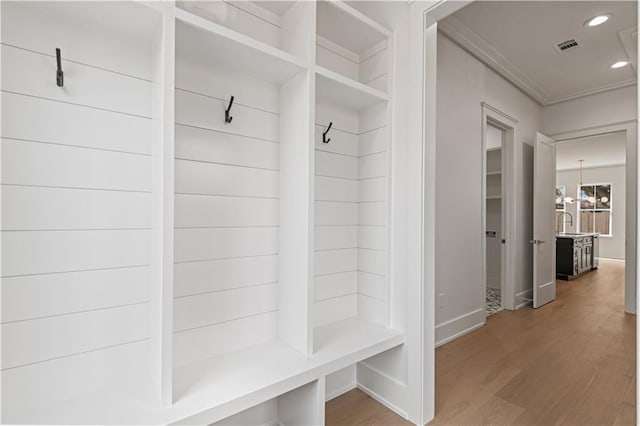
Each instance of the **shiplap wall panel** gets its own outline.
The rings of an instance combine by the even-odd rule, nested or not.
[[[2,233],[2,247],[3,277],[10,276],[86,270],[148,265],[150,261],[150,230],[100,230],[97,231],[6,231]]]
[[[386,102],[380,102],[367,107],[359,112],[358,123],[358,135],[368,133],[368,132],[386,127],[388,116],[388,107]],[[388,139],[388,128],[387,131],[387,137]]]
[[[344,131],[334,126],[333,125],[326,136],[331,140],[327,143],[323,143],[322,134],[328,129],[329,122],[315,125],[315,149],[319,151],[333,152],[334,153],[349,155],[354,157],[358,157],[358,135]]]
[[[279,175],[278,171],[267,170],[199,162],[195,161],[175,160],[175,172],[176,176],[175,189],[177,194],[200,194],[274,198],[279,197]]]
[[[362,59],[359,65],[359,81],[369,86],[375,80],[387,75],[388,69],[388,49],[385,48],[380,50],[376,53],[366,58]],[[386,86],[376,87],[381,90],[386,91]]]
[[[376,177],[387,176],[387,170],[388,158],[385,151],[360,157],[358,163],[359,179],[367,179]]]
[[[388,177],[381,177],[377,178],[374,178],[358,181],[359,189],[359,194],[358,201],[362,202],[385,201],[388,197]]]
[[[323,151],[316,150],[316,174],[322,176],[329,176],[350,179],[358,179],[358,158],[341,154],[337,154]]]
[[[315,277],[325,275],[353,271],[357,270],[357,249],[346,249],[342,250],[322,251],[316,251],[314,254]]]
[[[218,324],[177,333],[174,334],[174,363],[175,367],[195,362],[213,356],[242,349],[246,347],[276,339],[276,333],[277,311],[267,313]],[[208,342],[207,346],[202,342]]]
[[[356,226],[322,226],[314,228],[314,246],[315,250],[343,249],[344,248],[354,248],[358,246],[358,230]]]
[[[151,191],[151,158],[147,156],[115,152],[39,143],[16,140],[2,139],[2,183],[10,184],[45,186],[132,191]]]
[[[183,9],[244,34],[278,48],[280,44],[280,28],[272,23],[250,13],[237,6],[227,2],[222,1],[212,2],[190,1],[178,1],[177,6]]]
[[[386,276],[388,263],[387,254],[386,250],[358,249],[358,270],[380,275],[382,276]]]
[[[33,407],[92,392],[117,381],[128,380],[147,371],[149,359],[149,328],[151,176],[151,33],[145,34],[157,19],[141,4],[79,3],[73,9],[61,3],[12,3],[3,4],[2,143],[3,224],[2,229],[3,294],[2,361],[3,413],[4,422],[22,407]],[[55,47],[61,48],[65,87],[55,86]],[[120,22],[104,25],[110,16],[126,13]]]
[[[344,296],[318,301],[314,304],[314,322],[315,326],[320,326],[343,320],[355,316],[357,313],[357,294],[352,294],[350,295]]]
[[[359,64],[352,59],[335,52],[327,47],[322,44],[317,44],[316,49],[316,63],[330,70],[338,73],[358,82],[359,80]]]
[[[12,424],[21,424],[25,410],[33,410],[34,406],[51,404],[52,401],[69,399],[99,390],[109,385],[129,380],[147,369],[148,365],[149,339],[137,342],[56,359],[45,363],[38,363],[18,368],[2,371],[1,376],[3,388],[2,398],[3,408],[3,423]]]
[[[229,101],[230,96],[234,95],[234,105],[243,105],[277,114],[279,110],[279,89],[276,85],[265,82],[249,75],[226,69],[221,66],[214,69],[209,67],[203,67],[193,64],[182,58],[180,51],[178,51],[176,65],[176,81],[179,82],[178,87],[185,90],[202,94],[225,101]]]
[[[270,255],[197,262],[177,263],[174,268],[174,281],[175,285],[174,296],[179,297],[261,284],[274,283],[278,281],[277,256]]]
[[[124,268],[39,275],[3,278],[2,323],[78,312],[139,303],[149,301],[149,267]]]
[[[36,230],[85,229],[89,230],[100,229],[151,229],[151,212],[149,208],[151,201],[151,194],[145,193],[58,188],[5,186],[2,191],[3,200],[2,209],[2,230]]]
[[[357,292],[357,271],[351,271],[349,272],[340,273],[329,275],[314,277],[314,300],[319,301],[331,298],[333,297],[354,294]]]
[[[315,199],[318,201],[351,201],[358,200],[358,182],[354,180],[348,180],[330,177],[316,176],[315,179]]]
[[[362,248],[366,248],[382,250],[386,250],[388,246],[388,228],[385,226],[368,226],[360,225],[358,228],[358,246]]]
[[[358,224],[365,226],[385,226],[387,222],[387,203],[383,201],[382,202],[377,201],[373,202],[360,202],[358,210]]]
[[[40,54],[6,45],[2,45],[3,64],[2,83],[3,91],[25,94],[74,104],[78,104],[145,117],[151,117],[151,85],[149,81],[120,74],[69,61],[63,61],[63,66],[65,78],[65,88],[60,88],[53,84],[57,67],[54,51],[51,56]]]
[[[387,150],[388,138],[388,131],[386,127],[383,127],[375,129],[362,133],[358,137],[358,143],[359,155],[362,156],[385,151]]]
[[[61,48],[63,59],[69,60],[149,80],[151,79],[151,40],[145,37],[131,36],[131,30],[114,31],[86,22],[82,23],[70,16],[64,5],[58,10],[55,2],[46,2],[46,7],[37,2],[4,2],[3,7],[5,15],[11,19],[3,19],[2,34],[2,43],[11,45],[45,54],[55,55],[55,48]],[[139,36],[141,27],[149,27],[153,25],[153,21],[142,4],[120,2],[116,7],[117,13],[108,2],[92,2],[87,4],[81,3],[74,5],[79,13],[89,8],[99,8],[104,14],[98,14],[104,19],[106,14],[128,14],[130,19],[135,19]]]
[[[178,89],[175,96],[176,108],[176,123],[231,133],[264,140],[276,142],[279,140],[279,116],[274,113],[234,103],[231,115],[234,120],[230,123],[224,123],[225,111],[228,105],[228,100],[214,98],[198,93],[184,91]]]
[[[77,146],[82,147],[146,154],[151,154],[151,120],[125,114],[118,114],[107,111],[11,93],[2,93],[2,137]],[[33,123],[43,123],[37,126]]]
[[[353,202],[315,201],[315,209],[316,225],[319,226],[327,225],[332,226],[345,225],[350,226],[354,226],[358,224],[358,203]]]
[[[362,294],[357,294],[357,302],[358,316],[367,321],[382,325],[386,324],[388,315],[386,305],[384,301],[375,299]]]
[[[2,329],[3,338],[12,343],[2,347],[2,368],[6,369],[98,349],[145,339],[149,337],[149,324],[138,319],[149,316],[149,306],[146,302],[142,304],[58,316],[3,324]]]
[[[279,174],[280,144],[279,88],[273,84],[218,66],[194,62],[193,58],[183,58],[178,52],[176,70],[175,234],[174,313],[174,365],[179,365],[256,344],[275,337],[278,279]],[[232,123],[224,123],[224,113],[231,95],[235,97],[231,111]],[[219,6],[225,10],[246,15],[241,9],[227,5]]]
[[[204,129],[178,125],[176,129],[176,139],[180,142],[176,145],[175,158],[196,160],[206,162],[241,165],[251,167],[275,170],[279,169],[279,144],[218,131]]]
[[[191,229],[175,229],[175,262],[181,262],[207,260],[226,258],[278,254],[278,229],[273,227],[253,228],[213,228]]]
[[[277,284],[264,284],[197,295],[177,298],[174,305],[174,331],[184,331],[190,329],[207,326],[238,319],[257,315],[277,310]]]
[[[338,105],[322,100],[318,100],[316,104],[316,118],[315,122],[317,126],[328,126],[329,122],[333,122],[332,130],[341,130],[335,132],[336,139],[334,141],[331,130],[328,136],[332,138],[333,145],[344,143],[348,143],[353,140],[348,134],[358,136],[359,132],[359,116],[358,112],[352,109]],[[322,143],[322,138],[319,142]]]
[[[358,293],[365,295],[381,300],[386,300],[388,288],[387,289],[386,278],[382,276],[360,271],[358,271]]]
[[[190,227],[221,227],[244,226],[278,226],[279,220],[279,199],[273,199],[222,197],[202,195],[179,194],[175,195],[175,228]]]

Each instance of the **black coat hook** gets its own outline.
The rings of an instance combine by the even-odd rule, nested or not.
[[[233,117],[230,116],[230,111],[234,101],[234,96],[231,96],[229,104],[226,110],[225,111],[225,122],[230,124],[233,118]]]
[[[56,78],[57,86],[59,87],[63,87],[64,85],[64,74],[61,65],[61,53],[60,48],[56,48],[57,69]]]
[[[331,128],[333,123],[331,121],[327,129],[323,133],[323,143],[328,143],[332,140],[331,139],[326,137],[328,133]]]

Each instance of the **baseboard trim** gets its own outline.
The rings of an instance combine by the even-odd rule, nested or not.
[[[365,363],[362,362],[358,364],[358,383],[357,387],[370,396],[400,416],[406,419],[408,418],[408,413],[390,399],[402,400],[406,396],[407,390],[406,384]],[[382,383],[381,388],[388,392],[389,396],[386,397],[375,391],[367,384],[372,384],[378,386]]]
[[[334,390],[327,395],[326,394],[325,401],[327,402],[344,394],[356,388],[357,384],[353,382]]]
[[[524,299],[532,299],[533,297],[533,290],[530,289],[516,294],[516,301],[523,301],[515,306],[515,310],[517,310],[533,303],[530,301],[522,300]]]
[[[484,308],[482,308],[449,320],[436,326],[435,330],[436,338],[435,348],[436,348],[477,329],[485,324],[486,318],[486,312]]]

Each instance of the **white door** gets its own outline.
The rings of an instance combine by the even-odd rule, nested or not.
[[[529,241],[533,244],[533,307],[537,308],[554,300],[556,293],[555,277],[556,273],[555,213],[556,161],[556,150],[553,140],[537,132],[537,138],[534,150],[534,161],[533,240]]]

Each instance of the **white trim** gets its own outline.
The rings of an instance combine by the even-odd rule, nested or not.
[[[524,301],[523,302],[516,305],[516,310],[529,305],[532,304],[533,295],[533,291],[534,290],[530,289],[516,294],[516,299],[519,300],[524,300]],[[527,299],[529,300],[525,300],[523,299]]]
[[[517,87],[540,104],[545,105],[549,103],[550,95],[541,87],[519,69],[498,51],[454,16],[449,16],[446,22],[441,23],[440,30],[450,39],[477,58]]]
[[[325,402],[327,402],[340,396],[358,387],[356,382],[352,382],[348,384],[336,389],[329,393],[325,396]]]
[[[389,400],[365,385],[361,383],[358,376],[358,382],[357,387],[367,394],[381,403],[405,419],[409,418],[407,412]],[[391,377],[377,369],[363,362],[360,362],[357,367],[364,368],[370,372],[380,377],[387,382],[396,386],[396,389],[400,389],[404,393],[406,390],[406,384],[396,379]]]
[[[626,135],[626,175],[625,234],[629,236],[625,249],[625,257],[634,267],[625,267],[625,312],[635,314],[640,296],[640,292],[637,291],[637,272],[640,267],[640,259],[637,255],[637,243],[640,229],[637,228],[639,210],[637,208],[637,190],[639,186],[638,181],[638,160],[637,119],[622,121],[559,132],[550,136],[558,142],[623,131]],[[640,328],[637,333],[640,335]]]
[[[515,309],[516,270],[515,266],[517,258],[516,248],[517,234],[517,189],[522,179],[522,173],[516,161],[519,157],[516,153],[522,150],[522,142],[518,137],[518,120],[483,101],[482,104],[482,150],[483,154],[481,171],[482,175],[481,206],[481,229],[482,253],[481,257],[482,267],[482,294],[481,306],[485,307],[486,301],[486,168],[486,136],[489,123],[503,130],[502,155],[502,230],[500,238],[505,240],[505,244],[501,244],[501,278],[502,308],[509,310]]]
[[[483,302],[483,308],[472,311],[437,325],[436,328],[436,341],[434,346],[438,347],[478,328],[484,325],[486,320],[486,313]]]

